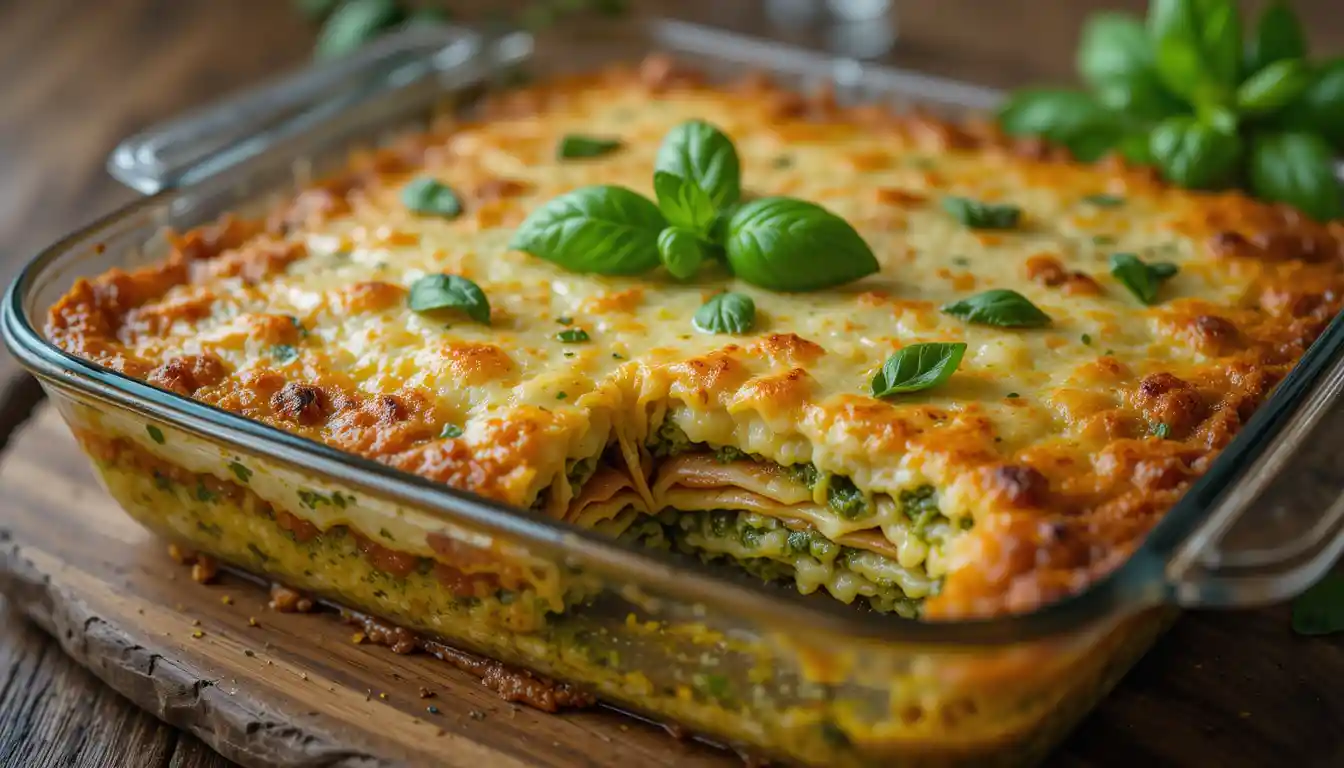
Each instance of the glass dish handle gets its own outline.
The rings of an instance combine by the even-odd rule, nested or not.
[[[475,31],[446,25],[416,24],[380,38],[351,55],[320,63],[208,105],[134,135],[117,146],[108,159],[108,170],[114,178],[146,195],[188,183],[223,170],[286,139],[321,125],[323,121],[415,82],[470,71],[481,72],[477,64],[501,65],[530,53],[530,39],[519,40],[517,35],[496,39],[489,44]],[[494,54],[485,62],[482,51]]]
[[[1334,352],[1317,362],[1317,371],[1297,370],[1283,382],[1274,400],[1282,402],[1294,400],[1284,389],[1299,387],[1310,389],[1294,408],[1262,409],[1264,450],[1257,453],[1255,419],[1245,427],[1244,436],[1252,438],[1238,452],[1255,458],[1239,462],[1234,455],[1222,475],[1232,483],[1213,476],[1210,491],[1219,494],[1209,509],[1207,518],[1179,547],[1167,567],[1167,582],[1177,603],[1187,606],[1225,607],[1264,604],[1293,597],[1317,581],[1337,561],[1344,549],[1344,451],[1338,450],[1340,436],[1344,434],[1344,362],[1340,341],[1344,328],[1338,319],[1317,343]]]

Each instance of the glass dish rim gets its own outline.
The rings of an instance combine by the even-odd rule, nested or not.
[[[0,332],[15,358],[40,380],[219,439],[287,463],[299,458],[322,473],[447,518],[457,517],[487,532],[571,553],[610,572],[634,572],[645,583],[704,606],[758,619],[764,627],[793,624],[849,638],[905,644],[997,646],[1061,635],[1122,609],[1134,610],[1172,601],[1173,587],[1165,575],[1169,559],[1204,520],[1225,487],[1277,435],[1285,419],[1344,348],[1344,314],[1337,315],[1208,469],[1156,523],[1123,564],[1076,592],[1023,613],[943,622],[910,621],[775,591],[749,581],[717,575],[695,563],[675,562],[656,552],[610,540],[576,526],[475,496],[149,385],[65,352],[46,340],[24,309],[24,301],[46,268],[61,257],[95,242],[99,233],[143,211],[164,206],[221,178],[208,176],[137,199],[62,237],[29,260],[6,290],[0,312]],[[263,152],[228,169],[243,172],[275,160]]]

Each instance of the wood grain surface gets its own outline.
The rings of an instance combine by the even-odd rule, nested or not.
[[[39,247],[133,197],[103,173],[103,159],[117,140],[139,128],[307,60],[313,34],[284,0],[0,0],[0,280],[6,282]],[[1293,637],[1284,608],[1252,612],[1186,616],[1051,761],[1059,765],[1344,765],[1344,641]],[[1068,78],[1078,22],[1098,7],[1143,8],[1143,0],[897,0],[896,27],[861,23],[828,27],[796,23],[746,0],[636,2],[641,9],[686,17],[821,48],[886,50],[881,59],[1003,87],[1039,80]],[[137,708],[70,659],[46,632],[21,618],[0,599],[0,765],[78,765],[215,766],[227,763],[203,743]],[[1344,55],[1344,15],[1337,0],[1298,0],[1316,52]],[[0,350],[0,441],[32,407],[37,390]],[[79,484],[82,468],[61,463],[51,485]],[[0,526],[14,513],[8,485],[0,485]],[[466,11],[478,14],[494,0],[481,0]]]

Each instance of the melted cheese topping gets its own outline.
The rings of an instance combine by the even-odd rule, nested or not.
[[[1146,172],[1113,163],[1075,165],[1036,145],[1015,145],[990,131],[808,99],[758,83],[739,91],[707,87],[664,66],[576,79],[507,95],[483,123],[454,123],[353,158],[349,172],[301,191],[265,221],[231,220],[172,238],[172,253],[161,266],[79,282],[51,314],[48,333],[63,348],[172,391],[450,485],[525,507],[564,482],[565,466],[617,443],[632,466],[628,486],[584,512],[609,521],[637,499],[653,504],[642,446],[665,413],[694,441],[741,449],[785,465],[809,462],[874,494],[933,484],[944,515],[976,521],[937,567],[951,575],[924,615],[943,618],[1021,611],[1079,589],[1121,560],[1218,452],[1340,307],[1343,230],[1232,194],[1210,195],[1166,188]],[[735,139],[747,196],[788,195],[818,202],[854,224],[878,256],[881,273],[837,289],[793,295],[761,291],[711,267],[686,284],[658,272],[628,279],[574,274],[507,247],[517,225],[543,202],[584,184],[618,183],[650,196],[655,153],[668,129],[689,118],[708,119]],[[888,355],[910,343],[964,340],[969,349],[957,374],[935,390],[880,401],[869,396],[869,380]],[[1017,330],[971,325],[939,312],[940,305],[993,287],[1017,290],[1054,318],[1047,329]],[[420,314],[408,310],[405,289],[420,276],[442,272],[468,276],[488,294],[492,310],[489,327],[450,311]],[[750,294],[759,308],[755,332],[739,338],[697,332],[690,317],[709,296],[726,289]],[[1141,306],[1107,271],[1115,251],[1179,265],[1156,307]],[[940,207],[947,194],[1022,207],[1023,224],[1011,232],[969,230]],[[407,181],[428,174],[458,191],[466,212],[456,219],[413,214],[398,199]],[[624,147],[601,158],[557,161],[556,144],[568,133],[619,138]],[[733,489],[659,491],[666,496],[735,493],[763,508],[796,501],[749,485]],[[592,340],[569,345],[556,338],[564,328],[582,328]],[[447,423],[463,428],[460,438],[440,437]],[[1119,197],[1119,205],[1097,205],[1090,196]]]

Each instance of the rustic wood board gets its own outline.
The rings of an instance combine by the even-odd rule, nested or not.
[[[378,765],[404,763],[461,766],[739,766],[737,757],[701,745],[677,741],[654,726],[603,710],[551,715],[503,702],[471,676],[428,656],[399,656],[384,648],[352,643],[355,629],[327,615],[280,614],[267,609],[264,589],[236,578],[201,586],[167,557],[164,545],[123,514],[99,487],[54,410],[44,405],[12,442],[0,471],[0,585],[12,603],[54,636],[65,651],[117,691],[165,721],[191,731],[226,757],[251,765]],[[1284,608],[1251,613],[1188,615],[1049,761],[1056,766],[1210,765],[1229,766],[1344,766],[1344,640],[1292,636]],[[421,686],[436,694],[420,699]]]

